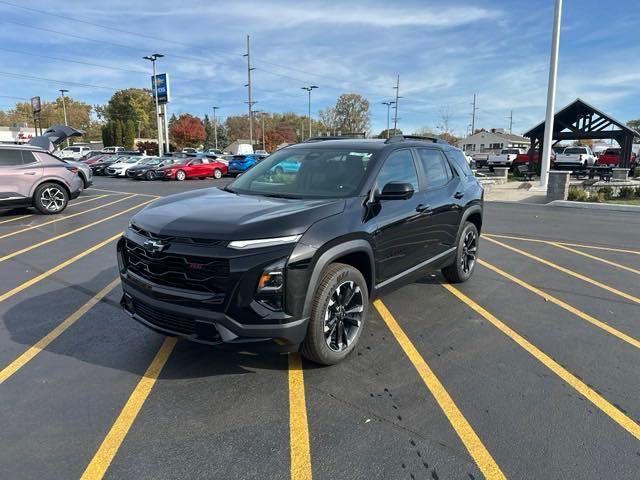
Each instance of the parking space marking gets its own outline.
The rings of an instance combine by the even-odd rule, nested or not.
[[[99,224],[107,221],[141,207],[155,200],[154,198],[124,210],[88,224],[77,228],[35,244],[29,246],[0,257],[0,263],[7,260],[47,244],[76,233],[87,229]]]
[[[80,480],[95,480],[102,479],[140,411],[171,354],[177,342],[177,337],[166,337],[151,363],[131,394],[112,426],[82,475]]]
[[[626,253],[640,255],[640,251],[634,250],[611,247],[607,247],[574,243],[559,241],[546,240],[515,236],[483,233],[482,237],[490,237],[516,240],[537,243],[541,243],[548,244],[555,243],[566,246],[614,252],[621,253]]]
[[[8,291],[0,295],[0,302],[2,302],[26,289],[31,286],[45,279],[80,259],[92,253],[102,247],[116,240],[121,237],[122,233],[120,232],[115,235],[106,239],[84,251],[68,259],[52,268]]]
[[[97,195],[87,200],[75,203],[69,203],[68,208],[72,207],[100,199],[112,195],[106,194],[101,195]],[[0,224],[8,223],[14,221],[35,216],[37,214],[28,214],[24,215],[1,221],[0,220]]]
[[[35,229],[37,229],[45,226],[72,218],[104,208],[109,206],[132,198],[136,196],[136,193],[128,197],[124,197],[108,203],[101,205],[76,213],[51,220],[40,224],[27,227],[20,229],[16,231],[7,233],[3,235],[0,235],[0,239],[2,239]]]
[[[46,349],[46,347],[63,333],[114,289],[120,282],[119,278],[116,278],[101,290],[83,305],[65,319],[45,336],[29,348],[12,362],[0,371],[0,385],[24,366],[41,352]]]
[[[571,248],[560,243],[554,242],[549,242],[549,244],[561,249],[580,255],[593,260],[598,261],[617,268],[628,271],[635,274],[640,275],[640,270],[639,270],[611,261]]]
[[[415,368],[426,386],[446,416],[459,437],[486,479],[506,479],[504,474],[442,384],[381,300],[377,299],[372,303]]]
[[[302,363],[300,355],[296,352],[288,355],[288,373],[290,440],[290,468],[292,480],[312,480],[312,474],[310,452],[309,433],[307,417],[304,382]]]
[[[133,194],[141,196],[148,196],[156,198],[160,198],[162,196],[158,195],[148,194],[129,192],[121,191],[117,191],[104,189],[92,188],[92,190],[107,192],[117,194]]]
[[[512,275],[489,263],[481,259],[477,259],[479,264],[508,279],[533,293],[573,314],[636,348],[640,349],[640,341],[618,330],[588,314],[557,298]]]
[[[591,278],[559,265],[520,249],[511,246],[491,238],[485,238],[485,240],[495,244],[543,264],[586,282],[610,292],[633,302],[640,304],[640,298],[634,296],[626,293],[602,283]]]
[[[542,351],[481,306],[450,284],[442,284],[443,287],[512,340],[568,384],[594,405],[606,414],[615,422],[640,441],[640,426],[616,407]]]

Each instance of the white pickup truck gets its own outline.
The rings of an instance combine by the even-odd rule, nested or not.
[[[499,154],[490,154],[487,160],[487,164],[490,168],[498,166],[506,167],[510,167],[519,154],[525,154],[527,150],[518,148],[507,148],[502,150]]]
[[[594,165],[596,158],[592,151],[589,147],[581,146],[576,147],[569,147],[565,148],[562,154],[557,154],[554,163],[556,169],[567,168],[582,168]]]

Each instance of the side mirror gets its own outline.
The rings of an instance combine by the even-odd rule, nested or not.
[[[405,200],[410,198],[414,195],[414,190],[412,184],[403,182],[389,182],[383,187],[382,192],[378,192],[376,195],[376,199],[381,200]]]

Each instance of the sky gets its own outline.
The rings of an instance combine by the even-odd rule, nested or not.
[[[522,133],[544,120],[554,0],[476,1],[385,0],[311,1],[116,0],[51,2],[44,0],[0,0],[0,110],[34,96],[53,101],[61,87],[70,90],[68,95],[91,104],[104,104],[117,89],[149,86],[151,65],[141,57],[157,52],[166,55],[157,62],[159,72],[168,72],[171,79],[170,113],[212,114],[211,106],[219,106],[218,117],[247,113],[246,35],[250,35],[255,111],[307,113],[307,92],[300,89],[311,84],[320,87],[312,92],[312,115],[333,104],[341,93],[356,92],[369,99],[373,134],[386,128],[387,108],[381,102],[393,100],[396,75],[400,75],[398,127],[409,133],[425,127],[437,131],[447,124],[456,135],[464,135],[470,126],[473,94],[477,95],[476,127],[508,129],[513,111],[513,133]],[[557,102],[557,109],[579,97],[623,121],[640,117],[640,11],[635,0],[565,0],[562,22]]]

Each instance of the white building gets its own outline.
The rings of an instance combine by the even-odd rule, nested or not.
[[[459,145],[467,154],[495,152],[505,148],[523,148],[528,149],[530,146],[530,141],[528,138],[513,134],[508,133],[503,129],[496,128],[489,131],[481,131],[459,141]]]
[[[37,135],[35,128],[21,127],[6,127],[0,126],[0,143],[24,144]]]

